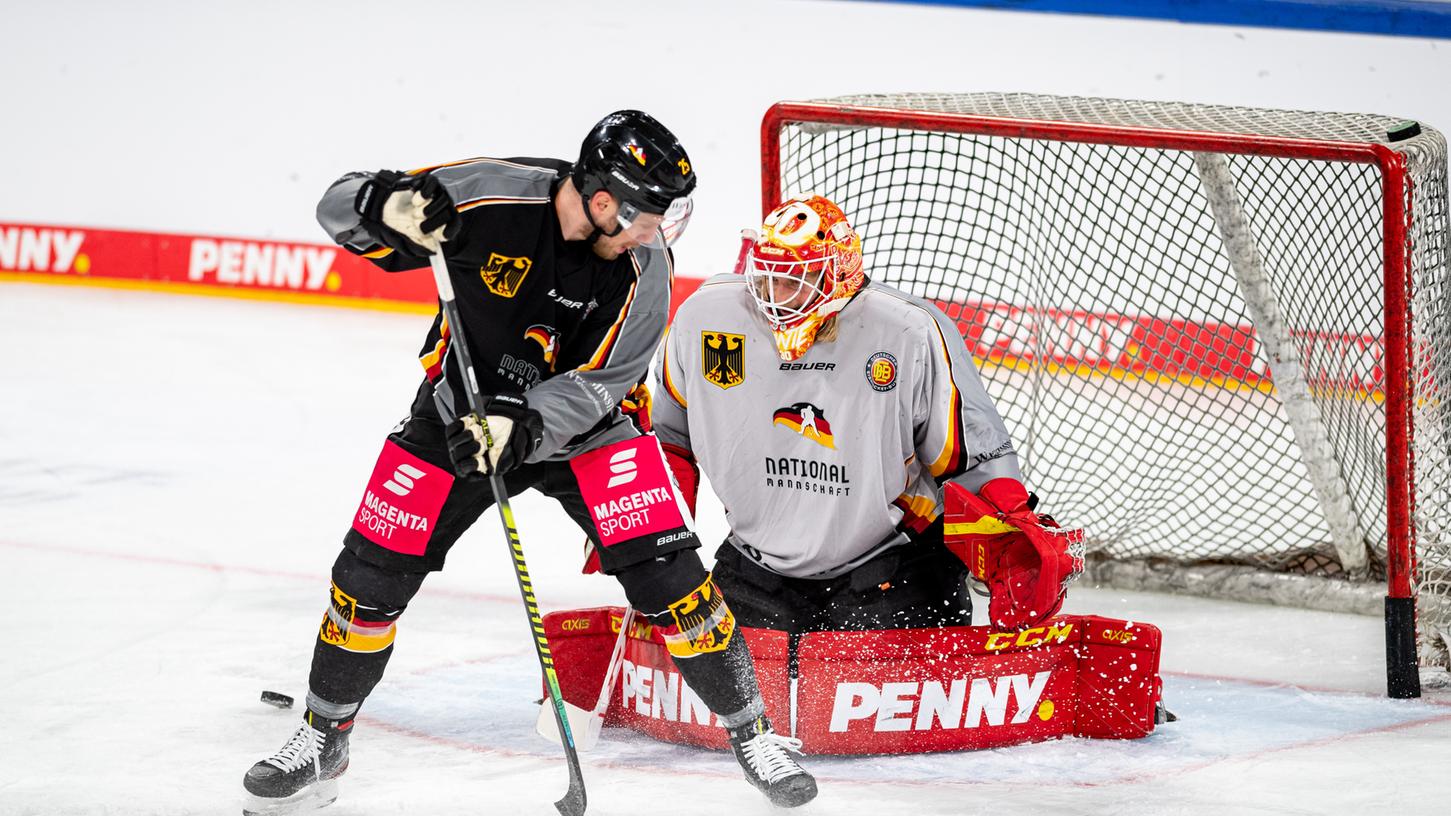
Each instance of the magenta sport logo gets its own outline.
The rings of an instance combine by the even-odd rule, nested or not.
[[[415,480],[420,479],[425,476],[425,472],[407,463],[402,463],[397,468],[391,478],[383,483],[383,487],[398,496],[407,496],[415,486]]]

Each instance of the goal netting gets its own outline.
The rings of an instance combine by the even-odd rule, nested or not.
[[[1336,609],[1386,612],[1392,669],[1392,694],[1415,682],[1415,664],[1447,666],[1451,611],[1451,334],[1445,141],[1426,125],[1385,116],[1277,111],[1172,103],[981,93],[872,95],[776,105],[763,122],[764,208],[788,194],[817,192],[838,202],[863,234],[868,275],[937,302],[957,321],[1022,455],[1028,480],[1054,514],[1086,529],[1095,574],[1101,581]]]

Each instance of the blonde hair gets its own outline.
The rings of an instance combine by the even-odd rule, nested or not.
[[[832,342],[837,339],[838,329],[838,314],[833,314],[826,318],[818,332],[815,339],[820,342]]]

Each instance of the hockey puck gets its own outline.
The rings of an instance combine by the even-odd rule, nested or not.
[[[294,698],[285,694],[266,690],[262,690],[260,698],[261,702],[282,709],[288,709],[292,707],[294,703]]]

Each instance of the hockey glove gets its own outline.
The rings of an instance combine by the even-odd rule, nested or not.
[[[425,258],[438,251],[441,241],[450,240],[457,235],[460,227],[459,214],[447,191],[437,178],[427,173],[413,176],[382,169],[360,187],[353,205],[364,228],[384,245],[408,257]]]
[[[945,513],[944,544],[965,563],[973,576],[986,584],[990,591],[989,617],[994,625],[1003,629],[1021,629],[1036,625],[1060,612],[1069,586],[1083,571],[1083,530],[1062,530],[1050,517],[1037,515],[1029,508],[1030,498],[1025,488],[1014,479],[1001,478],[988,481],[977,496],[953,481],[944,485]]]
[[[527,400],[522,395],[502,394],[491,398],[485,407],[486,418],[493,445],[485,453],[483,425],[476,414],[469,413],[450,423],[447,429],[447,442],[455,474],[461,477],[473,477],[492,474],[496,470],[501,475],[521,465],[542,441],[542,420],[538,412],[528,407]]]

